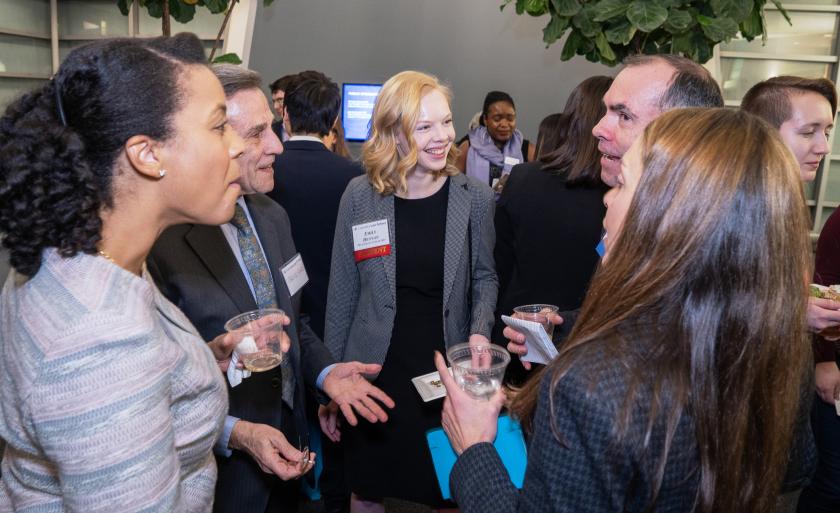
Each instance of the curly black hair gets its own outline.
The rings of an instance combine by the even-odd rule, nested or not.
[[[33,277],[40,267],[44,248],[55,247],[62,256],[69,257],[81,252],[95,254],[101,237],[100,210],[113,207],[112,179],[115,172],[115,162],[126,141],[134,135],[143,134],[163,142],[172,135],[172,117],[182,106],[183,100],[178,81],[185,64],[206,64],[201,41],[194,34],[180,34],[174,37],[142,40],[123,38],[95,42],[76,49],[70,53],[53,79],[41,88],[26,94],[9,106],[0,120],[0,230],[3,246],[9,250],[11,265],[20,273]],[[62,106],[66,125],[62,121],[58,111]]]

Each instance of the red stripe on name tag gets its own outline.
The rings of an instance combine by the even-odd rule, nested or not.
[[[378,246],[356,251],[354,253],[355,260],[357,263],[367,259],[388,255],[390,254],[391,250],[390,244]]]

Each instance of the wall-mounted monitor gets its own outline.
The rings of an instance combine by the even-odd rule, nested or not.
[[[368,138],[371,118],[376,99],[382,85],[377,84],[344,83],[342,87],[342,124],[346,141],[364,141]]]

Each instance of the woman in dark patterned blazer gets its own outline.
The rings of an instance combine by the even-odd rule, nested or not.
[[[439,507],[452,506],[441,498],[425,438],[425,431],[440,424],[441,401],[424,403],[412,384],[411,378],[435,371],[429,355],[466,340],[488,344],[497,294],[497,280],[493,263],[494,229],[493,223],[494,201],[490,187],[459,173],[453,164],[456,154],[449,91],[432,76],[407,70],[386,81],[374,107],[370,140],[364,145],[362,160],[367,174],[351,181],[342,198],[338,214],[332,260],[324,341],[339,361],[357,360],[384,365],[374,382],[397,403],[387,423],[347,428],[343,431],[349,484],[353,494],[353,511],[383,512],[382,497],[394,497]],[[337,438],[327,411],[320,412],[329,437]]]
[[[595,277],[573,331],[557,359],[519,393],[512,406],[531,434],[528,468],[521,493],[513,487],[491,443],[503,394],[483,403],[469,399],[446,374],[447,397],[442,422],[459,457],[451,477],[453,494],[463,512],[725,512],[754,513],[771,511],[791,460],[800,475],[809,471],[814,454],[807,423],[810,353],[805,325],[806,277],[810,275],[808,220],[797,164],[774,129],[749,114],[717,109],[681,109],[664,114],[650,125],[623,159],[618,185],[605,196],[606,256]]]

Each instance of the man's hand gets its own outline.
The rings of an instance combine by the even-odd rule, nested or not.
[[[508,340],[507,347],[508,351],[521,357],[527,355],[527,348],[525,344],[526,339],[526,335],[509,326],[508,326],[503,330],[503,334]],[[558,326],[564,322],[562,317],[557,314],[549,314],[549,320],[554,326]],[[531,370],[531,363],[526,361],[521,361],[523,367],[527,370]]]
[[[338,411],[338,406],[333,400],[327,405],[319,405],[318,414],[319,421],[322,432],[333,442],[339,442],[341,437],[339,426]]]
[[[221,334],[207,344],[213,353],[218,365],[222,372],[226,372],[230,364],[232,353],[242,338],[242,334],[234,331]],[[281,349],[285,354],[291,348],[291,341],[285,331],[281,334]],[[277,314],[280,318],[280,321],[283,326],[288,326],[291,322],[289,316]],[[263,322],[276,321],[275,316],[269,316],[254,322]],[[243,368],[242,363],[238,362],[237,368]]]
[[[379,421],[384,422],[389,418],[386,413],[379,404],[377,400],[389,408],[393,408],[395,403],[389,396],[366,380],[364,376],[376,374],[381,370],[381,365],[373,364],[363,364],[359,362],[347,362],[337,364],[327,375],[323,383],[323,390],[336,404],[350,425],[354,426],[358,424],[354,411],[372,423]]]
[[[825,402],[834,406],[836,400],[840,397],[840,370],[834,361],[827,362],[820,362],[816,364],[815,373],[816,391],[820,398]]]
[[[810,329],[815,332],[819,332],[828,328],[840,326],[840,302],[822,298],[809,297],[807,312],[807,323]]]
[[[228,443],[231,448],[247,452],[258,464],[264,472],[274,474],[284,480],[296,479],[305,474],[314,466],[315,458],[315,453],[310,453],[309,458],[304,462],[305,454],[289,444],[282,432],[266,424],[257,424],[240,420],[234,426]]]

